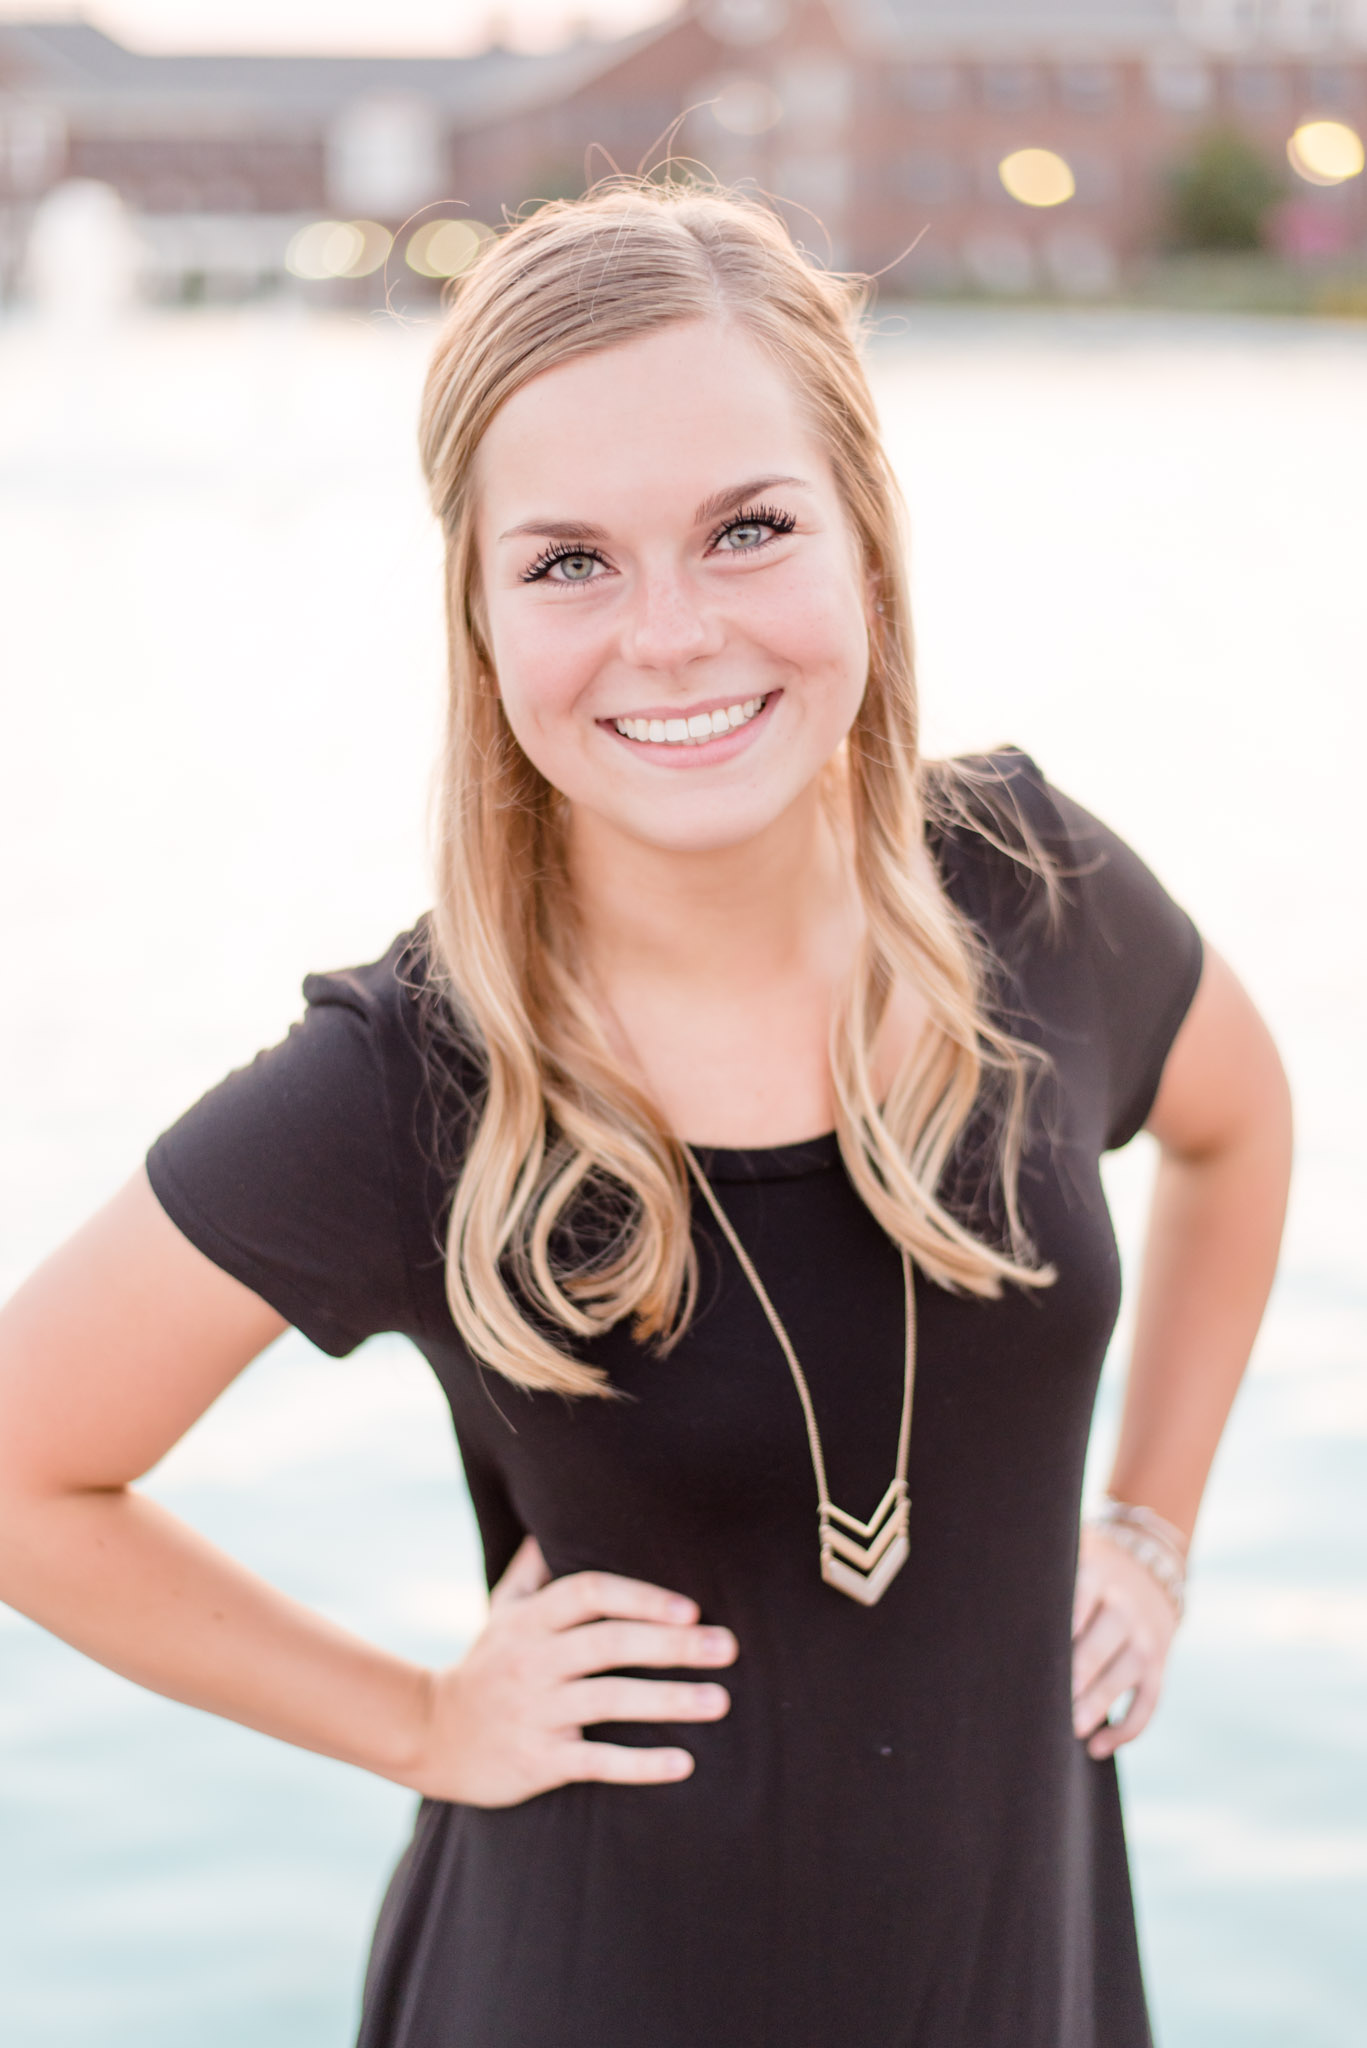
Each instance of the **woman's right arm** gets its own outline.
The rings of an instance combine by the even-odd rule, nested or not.
[[[548,1584],[533,1546],[525,1546],[494,1597],[489,1624],[462,1664],[437,1673],[376,1648],[274,1589],[133,1489],[234,1378],[286,1328],[277,1312],[188,1243],[140,1173],[30,1278],[0,1313],[0,1598],[94,1659],[144,1687],[440,1798],[504,1805],[578,1777],[649,1783],[687,1775],[688,1752],[583,1741],[582,1728],[598,1720],[713,1720],[728,1707],[722,1688],[594,1675],[622,1665],[669,1667],[730,1663],[736,1648],[727,1632],[698,1627],[694,1603],[638,1582],[590,1572]]]

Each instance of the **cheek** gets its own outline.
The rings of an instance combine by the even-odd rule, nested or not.
[[[582,623],[558,616],[550,605],[512,609],[502,615],[496,603],[488,613],[490,650],[500,693],[511,725],[520,740],[527,733],[552,733],[558,721],[570,713],[597,669],[598,657],[593,635],[582,630]]]
[[[767,611],[765,636],[770,652],[792,667],[821,703],[829,705],[833,713],[842,707],[852,716],[866,684],[869,652],[867,623],[859,592],[841,576],[794,576],[775,596]]]

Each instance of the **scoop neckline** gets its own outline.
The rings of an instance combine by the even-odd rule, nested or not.
[[[690,1148],[708,1180],[724,1182],[786,1180],[831,1170],[841,1162],[838,1133],[833,1130],[805,1140],[764,1148],[731,1148],[690,1144]]]

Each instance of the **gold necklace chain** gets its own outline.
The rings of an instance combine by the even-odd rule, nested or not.
[[[870,1520],[865,1523],[836,1506],[829,1498],[824,1455],[809,1386],[787,1332],[751,1260],[689,1145],[681,1146],[692,1175],[767,1318],[784,1355],[802,1408],[817,1491],[822,1580],[867,1607],[877,1602],[909,1556],[909,1500],[907,1476],[915,1374],[916,1326],[913,1270],[908,1252],[901,1249],[905,1303],[905,1354],[903,1398],[894,1478]]]

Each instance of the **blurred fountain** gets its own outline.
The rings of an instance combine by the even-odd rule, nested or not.
[[[93,180],[77,179],[62,184],[43,199],[35,214],[25,261],[26,294],[41,317],[65,328],[103,327],[128,310],[135,301],[145,251],[120,197],[112,187]]]

